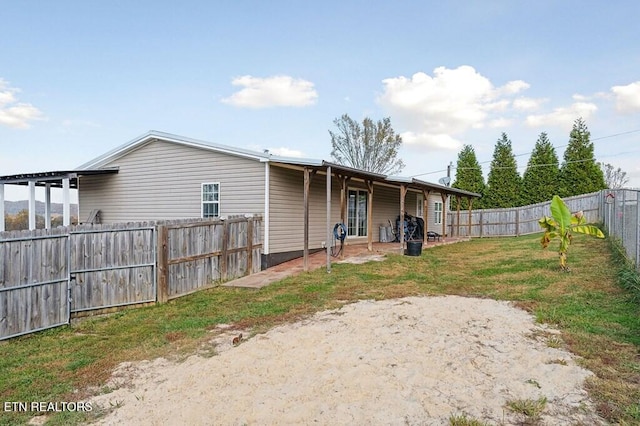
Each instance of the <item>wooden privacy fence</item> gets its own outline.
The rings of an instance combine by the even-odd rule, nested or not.
[[[462,210],[448,212],[448,234],[454,236],[488,237],[499,236],[518,236],[541,232],[538,220],[543,216],[550,216],[550,201],[521,207],[497,209],[471,210],[471,212]],[[568,197],[563,199],[572,212],[583,211],[588,222],[595,223],[601,220],[602,191],[572,197]]]
[[[219,282],[260,271],[262,249],[261,236],[262,219],[258,216],[248,217],[241,216],[223,220],[188,220],[102,225],[85,225],[44,230],[4,232],[0,234],[0,340],[69,323],[72,316],[82,315],[86,312],[152,302],[162,302],[214,285]]]
[[[163,302],[214,285],[218,282],[236,278],[260,270],[262,246],[260,242],[261,234],[261,221],[242,217],[238,217],[223,221],[212,221],[189,223],[166,223],[158,227],[158,281],[159,285],[158,301]]]

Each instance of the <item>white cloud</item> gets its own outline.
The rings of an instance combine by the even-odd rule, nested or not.
[[[29,122],[34,120],[43,119],[43,114],[39,109],[28,103],[20,103],[15,95],[21,91],[17,88],[11,87],[8,82],[0,77],[0,125],[5,125],[9,127],[25,129],[29,127]]]
[[[611,89],[616,99],[616,110],[622,113],[631,113],[640,111],[640,80],[625,86],[613,86]]]
[[[407,132],[403,132],[401,135],[403,142],[409,145],[425,145],[436,149],[453,150],[459,150],[462,146],[462,142],[453,137],[448,134],[419,133]]]
[[[597,106],[595,104],[588,102],[575,102],[568,107],[559,107],[554,109],[551,113],[527,116],[525,123],[530,127],[559,126],[565,128],[570,128],[578,117],[586,120],[597,110]]]
[[[315,104],[318,96],[313,83],[302,79],[295,79],[289,76],[275,76],[263,78],[246,75],[232,79],[232,85],[243,87],[243,88],[229,97],[222,99],[222,102],[239,107],[254,108],[263,108],[283,106],[297,107],[301,107]]]
[[[407,130],[402,136],[407,145],[420,145],[438,149],[458,150],[462,144],[455,136],[464,134],[467,130],[496,125],[495,119],[504,120],[492,114],[508,111],[512,106],[513,102],[510,97],[528,88],[529,84],[520,80],[511,81],[500,87],[495,87],[488,78],[483,76],[470,66],[461,66],[455,69],[439,67],[434,70],[432,77],[420,71],[409,78],[402,76],[383,80],[384,90],[378,99],[379,103],[390,111],[392,118]]]
[[[513,120],[501,117],[493,120],[489,121],[488,126],[490,128],[505,128],[509,126],[513,123]]]
[[[304,153],[302,151],[288,148],[286,147],[279,147],[277,148],[269,148],[269,152],[272,154],[284,157],[302,158],[304,157]]]
[[[521,97],[513,100],[513,105],[514,109],[522,111],[533,111],[539,109],[542,103],[546,102],[546,99],[537,99],[525,97]]]

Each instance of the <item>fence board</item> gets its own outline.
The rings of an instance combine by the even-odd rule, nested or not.
[[[211,220],[186,224],[180,223],[166,224],[168,234],[166,250],[167,256],[166,283],[168,300],[177,297],[215,285],[222,280],[232,279],[260,270],[261,242],[261,218],[236,217],[225,220]],[[248,234],[250,227],[253,238],[250,245]],[[256,257],[258,261],[247,261]]]
[[[550,201],[542,203],[514,208],[471,210],[471,232],[469,232],[469,211],[460,211],[459,220],[457,211],[448,211],[448,234],[455,236],[488,237],[525,235],[542,231],[537,222],[544,215],[550,216]],[[564,201],[572,212],[583,211],[588,222],[593,223],[601,221],[600,208],[602,192],[565,198]]]
[[[0,233],[0,339],[7,338],[68,323],[72,315],[88,311],[158,300],[160,302],[211,286],[223,279],[229,279],[259,271],[261,267],[262,236],[262,217],[236,217],[225,220],[184,220],[108,225],[85,225],[57,228],[53,230],[18,231]]]
[[[65,256],[59,256],[59,253],[66,253],[68,237],[52,236],[48,239],[42,231],[33,232],[33,238],[27,237],[25,233],[3,233],[4,240],[0,240],[0,266],[0,335],[0,339],[16,336],[68,323],[69,319],[68,292],[68,271]]]

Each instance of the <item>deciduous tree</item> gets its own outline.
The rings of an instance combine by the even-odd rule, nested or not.
[[[603,171],[606,187],[610,189],[618,189],[622,188],[629,182],[629,178],[627,177],[627,173],[618,167],[617,169],[612,165],[608,163],[608,164],[598,163],[602,170]]]
[[[388,117],[376,122],[369,118],[365,118],[361,124],[345,114],[333,121],[337,131],[329,131],[331,138],[332,149],[331,156],[337,163],[364,170],[387,175],[399,173],[404,167],[403,161],[398,158],[398,151],[402,143],[400,135],[395,134]]]

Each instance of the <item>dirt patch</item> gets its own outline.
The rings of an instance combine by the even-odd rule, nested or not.
[[[448,296],[444,297],[413,297],[381,301],[364,301],[347,305],[337,310],[321,312],[303,321],[274,328],[266,333],[249,337],[243,332],[243,340],[236,346],[232,345],[233,332],[212,341],[218,355],[207,358],[192,356],[180,364],[161,359],[133,364],[123,363],[115,372],[111,385],[119,389],[92,399],[93,404],[110,411],[98,424],[137,424],[141,425],[180,424],[407,424],[446,425],[450,416],[464,414],[477,419],[498,424],[517,424],[523,419],[505,408],[507,401],[546,398],[547,403],[542,414],[542,424],[604,424],[595,414],[582,383],[593,374],[575,364],[572,354],[546,344],[547,335],[557,337],[555,330],[535,324],[532,316],[508,303],[491,300]]]

